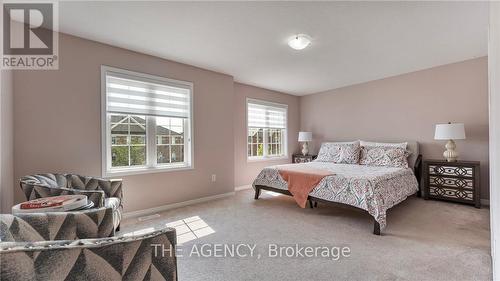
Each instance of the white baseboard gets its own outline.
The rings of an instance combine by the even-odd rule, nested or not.
[[[253,188],[252,187],[252,185],[245,185],[241,186],[235,187],[235,191],[239,191],[249,189]]]
[[[482,205],[487,206],[491,205],[490,204],[488,199],[482,199],[480,200],[481,204]]]
[[[204,197],[195,199],[182,202],[164,205],[147,209],[139,210],[137,211],[127,212],[123,214],[123,219],[136,218],[153,214],[165,211],[190,205],[201,203],[234,195],[236,193],[234,192],[225,193],[206,197]]]

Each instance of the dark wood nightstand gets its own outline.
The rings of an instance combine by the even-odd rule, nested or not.
[[[423,160],[423,171],[424,199],[437,199],[472,204],[477,208],[481,208],[480,197],[480,162],[476,161],[466,161],[448,162],[445,160]]]
[[[301,154],[293,154],[292,159],[292,163],[303,163],[310,162],[316,159],[317,157],[317,155],[307,155],[305,156]]]

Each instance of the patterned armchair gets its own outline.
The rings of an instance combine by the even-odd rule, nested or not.
[[[25,195],[27,200],[61,195],[74,194],[82,194],[87,195],[89,199],[93,202],[95,207],[104,207],[113,209],[113,222],[114,226],[118,231],[122,216],[123,208],[122,180],[111,180],[73,174],[35,174],[37,175],[26,176],[20,179],[20,185]]]
[[[102,232],[92,230],[91,223],[87,221],[86,227],[80,228],[80,222],[84,221],[87,214],[59,213],[49,213],[24,216],[0,215],[0,280],[10,281],[25,280],[93,280],[97,281],[112,280],[177,280],[177,263],[175,253],[176,237],[175,228],[165,228],[151,231],[147,233],[130,233],[118,237],[104,238],[98,238],[109,234],[104,229],[114,231],[111,222],[102,222]],[[72,240],[88,235],[87,239]],[[73,216],[71,219],[57,216]],[[101,217],[102,213],[96,217]]]

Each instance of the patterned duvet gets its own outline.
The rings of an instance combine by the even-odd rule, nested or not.
[[[413,171],[409,168],[398,168],[349,164],[337,164],[325,162],[310,162],[295,165],[308,165],[314,168],[324,170],[328,170],[334,173],[334,175],[323,178],[319,184],[313,189],[309,195],[318,198],[334,202],[342,203],[360,208],[367,211],[380,225],[381,229],[385,228],[386,224],[386,211],[395,205],[401,202],[418,190],[418,183]],[[271,166],[263,169],[253,183],[253,187],[260,185],[286,190],[288,190],[287,184],[281,177],[276,166]]]

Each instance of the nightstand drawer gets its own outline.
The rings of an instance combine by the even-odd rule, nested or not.
[[[454,176],[467,177],[472,178],[474,173],[474,168],[472,167],[461,167],[441,165],[429,165],[429,174],[432,175]]]
[[[430,175],[429,178],[429,185],[433,186],[444,187],[462,188],[467,189],[473,189],[474,187],[474,183],[473,178],[466,178],[450,177],[440,176]]]
[[[429,186],[429,197],[432,198],[445,198],[453,200],[451,201],[459,200],[472,201],[475,199],[474,196],[474,190],[470,189],[459,189],[443,187]]]

